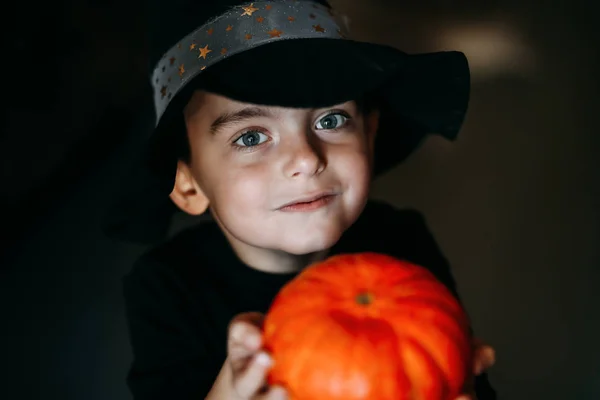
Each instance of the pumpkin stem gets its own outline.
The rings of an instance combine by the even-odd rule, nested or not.
[[[355,299],[356,302],[361,305],[367,305],[371,304],[374,298],[372,294],[368,292],[365,292],[358,294]]]

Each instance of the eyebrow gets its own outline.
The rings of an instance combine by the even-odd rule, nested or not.
[[[259,117],[273,117],[273,113],[265,108],[250,106],[245,108],[232,112],[225,113],[221,115],[211,124],[210,129],[210,134],[215,134],[226,127],[226,126],[242,122],[249,119]]]

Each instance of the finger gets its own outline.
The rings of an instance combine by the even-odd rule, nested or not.
[[[264,318],[263,314],[252,312],[239,314],[233,318],[229,326],[229,336],[234,342],[243,343],[247,340],[251,343],[244,343],[251,346],[256,344],[255,340],[250,339],[252,335],[256,334],[260,335]]]
[[[257,400],[284,400],[288,398],[287,392],[284,388],[277,386],[271,386],[265,393],[260,395],[261,396],[257,396]]]
[[[253,356],[248,365],[245,369],[234,376],[233,385],[234,390],[240,398],[247,399],[254,397],[264,384],[267,372],[272,364],[272,359],[266,352],[259,352]]]
[[[254,315],[250,314],[242,314],[238,316],[230,323],[228,339],[228,357],[235,371],[243,369],[247,363],[249,358],[259,350],[262,344],[262,334],[259,326],[260,322],[259,315]]]
[[[260,348],[262,337],[261,329],[247,322],[239,321],[231,324],[228,340],[228,349],[246,349],[250,351],[254,351]]]
[[[461,395],[454,400],[475,400],[472,396],[466,395]]]
[[[241,322],[246,322],[259,328],[263,328],[262,327],[264,320],[264,314],[257,312],[244,312],[246,313],[241,313],[237,315],[232,319],[231,323],[238,322],[243,321]]]
[[[474,360],[474,374],[479,375],[491,367],[495,364],[495,350],[490,346],[486,345],[482,345],[475,349]]]

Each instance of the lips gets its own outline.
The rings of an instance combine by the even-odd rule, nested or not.
[[[310,211],[321,208],[327,205],[333,201],[337,197],[337,193],[329,192],[323,192],[316,195],[313,195],[298,199],[292,202],[286,204],[280,207],[278,211],[295,212]]]

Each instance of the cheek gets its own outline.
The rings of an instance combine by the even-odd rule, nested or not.
[[[268,207],[269,180],[268,170],[263,167],[247,167],[242,169],[229,170],[228,172],[219,174],[218,178],[212,182],[213,192],[211,196],[212,204],[218,204],[218,211],[233,215],[242,219],[249,217],[258,210]]]
[[[330,165],[335,171],[337,176],[345,182],[348,186],[357,190],[366,185],[368,185],[371,179],[371,157],[368,148],[361,143],[354,146],[336,149],[330,153],[329,160]]]
[[[268,182],[268,171],[257,162],[247,163],[240,162],[238,157],[232,151],[205,139],[197,144],[198,148],[203,150],[194,155],[195,166],[194,171],[199,183],[213,206],[218,204],[220,209],[226,209],[232,206],[244,209],[248,209],[265,195],[265,186]]]

